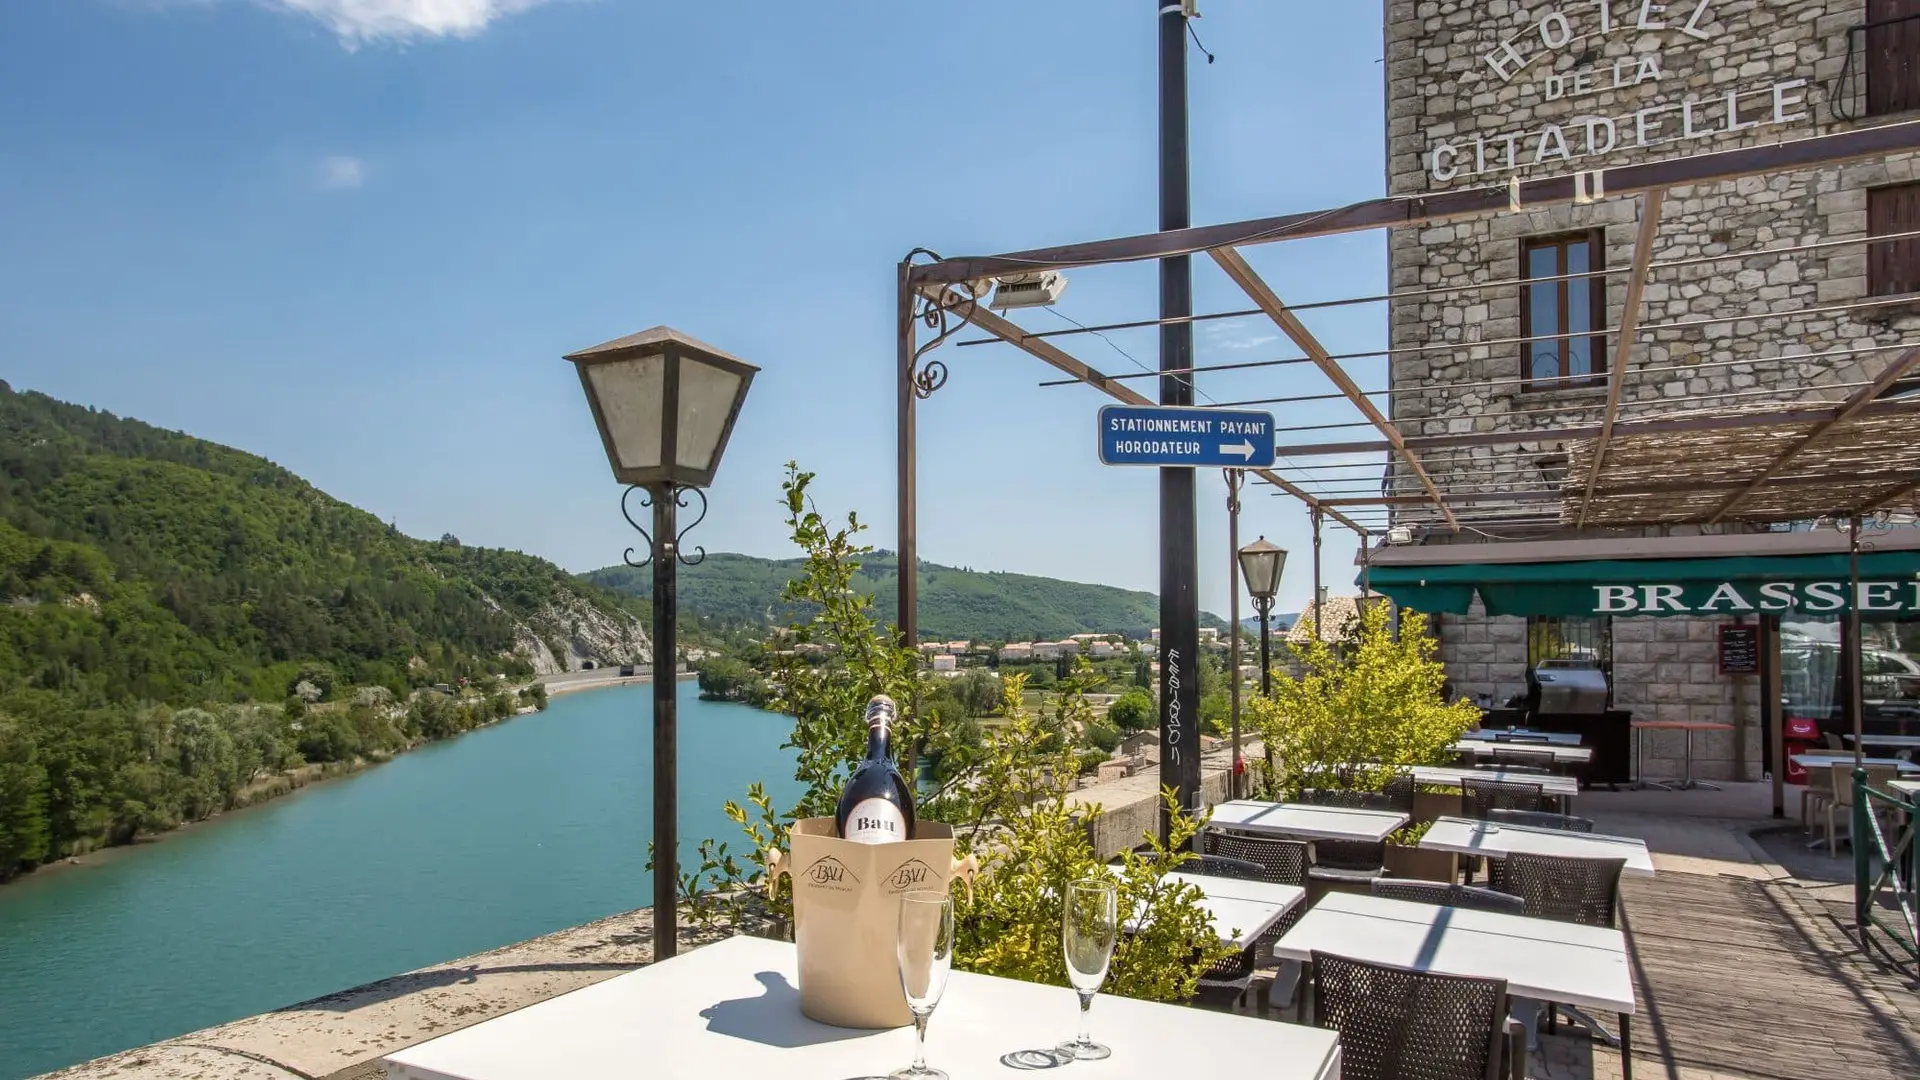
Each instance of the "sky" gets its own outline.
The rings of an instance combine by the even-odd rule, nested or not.
[[[1020,5],[706,0],[6,0],[0,22],[0,380],[259,453],[412,534],[524,550],[580,572],[615,562],[633,541],[568,352],[663,322],[761,366],[691,545],[772,557],[792,556],[779,501],[784,462],[812,471],[822,511],[861,514],[873,545],[894,546],[894,267],[911,248],[979,255],[1150,231],[1157,225],[1156,1],[1056,0]],[[1101,393],[1084,386],[1040,388],[1053,370],[1007,346],[941,348],[951,380],[920,408],[920,550],[934,562],[1158,590],[1156,470],[1101,466],[1094,442]],[[1379,5],[1267,0],[1205,0],[1190,61],[1193,221],[1207,223],[1340,206],[1384,190]],[[1283,298],[1295,304],[1384,291],[1384,234],[1255,247],[1247,255]],[[1075,271],[1057,308],[1015,313],[1034,330],[1150,317],[1157,312],[1157,268],[1147,263]],[[1311,594],[1311,540],[1305,507],[1261,484],[1247,494],[1241,542],[1262,534],[1291,551],[1277,607],[1297,611]],[[1229,550],[1221,474],[1199,474],[1201,605],[1225,615]],[[1203,404],[1331,391],[1308,364],[1200,377]],[[1202,324],[1196,343],[1202,364],[1300,355],[1258,318]],[[1157,366],[1157,334],[1149,329],[1055,340],[1109,374]],[[1306,321],[1334,353],[1384,348],[1383,305],[1312,313]],[[1371,438],[1366,429],[1285,430],[1357,419],[1343,404],[1273,405],[1282,443]],[[1249,306],[1209,259],[1194,263],[1198,311]],[[1323,565],[1334,594],[1353,591],[1353,538],[1329,527]],[[1364,388],[1384,386],[1383,362],[1347,365]]]

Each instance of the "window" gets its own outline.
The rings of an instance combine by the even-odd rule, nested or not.
[[[1920,236],[1911,236],[1904,239],[1868,245],[1867,273],[1869,294],[1873,296],[1895,296],[1920,292]],[[1868,190],[1868,231],[1870,236],[1885,236],[1920,232],[1920,183]]]
[[[1527,280],[1521,302],[1521,336],[1530,339],[1523,344],[1522,371],[1526,390],[1590,383],[1606,371],[1606,337],[1592,333],[1604,327],[1606,305],[1604,277],[1573,277],[1604,268],[1604,239],[1599,231],[1568,236],[1526,239],[1521,244],[1521,277]]]
[[[1863,64],[1866,72],[1867,115],[1882,115],[1920,109],[1920,0],[1867,0]]]
[[[1586,660],[1595,662],[1605,671],[1611,672],[1611,618],[1606,616],[1550,617],[1531,616],[1527,622],[1528,665],[1530,669],[1547,660]]]

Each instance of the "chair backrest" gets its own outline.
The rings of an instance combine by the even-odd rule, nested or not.
[[[1450,907],[1494,911],[1512,914],[1524,914],[1525,902],[1520,897],[1490,889],[1457,884],[1410,879],[1376,878],[1369,885],[1374,896]]]
[[[1551,741],[1548,737],[1540,735],[1503,733],[1495,736],[1495,741],[1505,743],[1517,743],[1546,744]]]
[[[1822,738],[1825,745],[1829,748],[1835,750],[1842,750],[1844,747],[1839,735],[1830,731],[1822,732]]]
[[[1411,773],[1399,773],[1387,784],[1382,793],[1387,798],[1390,809],[1412,813],[1416,789],[1416,783]]]
[[[1266,880],[1263,868],[1258,864],[1247,860],[1218,855],[1207,854],[1198,856],[1187,866],[1191,872],[1202,875],[1250,880]]]
[[[1504,980],[1472,978],[1417,971],[1314,951],[1311,955],[1315,984],[1316,1019],[1320,1026],[1338,1031],[1341,1045],[1341,1076],[1347,1080],[1490,1080],[1500,1074],[1508,989]]]
[[[1567,922],[1610,927],[1614,925],[1620,876],[1626,860],[1622,858],[1596,859],[1543,855],[1513,852],[1504,860],[1501,890],[1522,897],[1527,916]]]
[[[1557,762],[1554,756],[1550,751],[1541,751],[1497,748],[1491,751],[1491,757],[1496,764],[1527,767],[1552,772]]]
[[[1313,844],[1315,864],[1329,869],[1359,871],[1373,871],[1383,869],[1386,856],[1385,843],[1365,840],[1319,839]]]
[[[1595,825],[1592,819],[1548,812],[1496,809],[1487,810],[1486,819],[1490,822],[1585,833],[1592,833]]]
[[[1385,792],[1347,789],[1317,788],[1308,788],[1302,790],[1300,802],[1305,804],[1360,809],[1394,809],[1391,795]]]
[[[1227,857],[1257,865],[1262,871],[1262,880],[1283,884],[1305,886],[1311,854],[1310,845],[1304,841],[1236,835],[1209,828],[1205,834],[1204,847],[1206,855]]]
[[[1853,769],[1850,763],[1837,760],[1828,771],[1836,805],[1849,807],[1853,805]],[[1885,791],[1889,783],[1898,778],[1898,767],[1887,765],[1864,765],[1868,785]]]
[[[1467,816],[1484,820],[1489,810],[1498,809],[1539,811],[1543,804],[1542,786],[1535,784],[1524,784],[1472,778],[1463,778],[1464,805]]]

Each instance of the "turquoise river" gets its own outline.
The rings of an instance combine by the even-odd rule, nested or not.
[[[650,829],[651,689],[640,686],[556,696],[549,709],[408,753],[384,765],[122,852],[114,852],[0,886],[0,1080],[20,1078],[646,905],[651,897],[644,865]],[[795,795],[785,718],[738,705],[699,701],[690,682],[679,687],[682,859],[704,835],[740,842],[720,808],[758,778],[784,807]]]

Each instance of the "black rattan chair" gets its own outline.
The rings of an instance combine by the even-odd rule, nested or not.
[[[1503,733],[1495,735],[1495,741],[1502,743],[1527,744],[1549,744],[1551,740],[1547,736],[1523,734]]]
[[[1524,1074],[1525,1038],[1517,1024],[1507,1023],[1507,986],[1504,980],[1469,978],[1374,964],[1317,951],[1312,954],[1317,1024],[1339,1032],[1344,1080],[1499,1080],[1505,1070],[1515,1078]]]
[[[1379,810],[1395,810],[1395,796],[1387,792],[1349,789],[1317,788],[1307,788],[1302,791],[1299,802],[1303,804],[1354,809]]]
[[[1595,827],[1592,819],[1556,813],[1497,809],[1490,809],[1486,815],[1486,820],[1498,824],[1554,829],[1573,832],[1591,833]]]
[[[1382,879],[1371,881],[1372,894],[1379,897],[1450,907],[1502,912],[1510,914],[1524,914],[1525,903],[1522,898],[1490,889],[1446,883],[1406,879]]]
[[[1238,951],[1214,965],[1199,976],[1193,1001],[1205,1007],[1220,1007],[1238,1011],[1251,985],[1256,969],[1257,944]]]
[[[1416,788],[1416,783],[1411,773],[1399,773],[1387,784],[1382,793],[1387,797],[1388,808],[1412,814]]]
[[[1307,873],[1310,879],[1325,882],[1361,883],[1376,879],[1385,875],[1385,842],[1323,839],[1314,843],[1314,862]]]
[[[1190,872],[1201,875],[1249,880],[1267,880],[1264,869],[1260,864],[1243,859],[1211,854],[1197,856],[1185,866]]]
[[[1523,899],[1527,916],[1566,922],[1611,927],[1615,924],[1619,882],[1625,858],[1595,859],[1543,855],[1514,852],[1502,861],[1501,879],[1496,887]]]
[[[1558,761],[1550,751],[1497,748],[1491,751],[1491,758],[1495,765],[1535,769],[1548,773],[1554,772]]]
[[[1488,811],[1496,809],[1510,810],[1541,811],[1543,804],[1542,786],[1535,784],[1524,784],[1472,778],[1464,778],[1462,784],[1466,817],[1485,820]]]
[[[1311,859],[1310,845],[1303,841],[1239,835],[1210,829],[1205,833],[1204,848],[1207,856],[1220,856],[1256,865],[1262,872],[1261,880],[1282,884],[1301,886],[1305,884]]]

